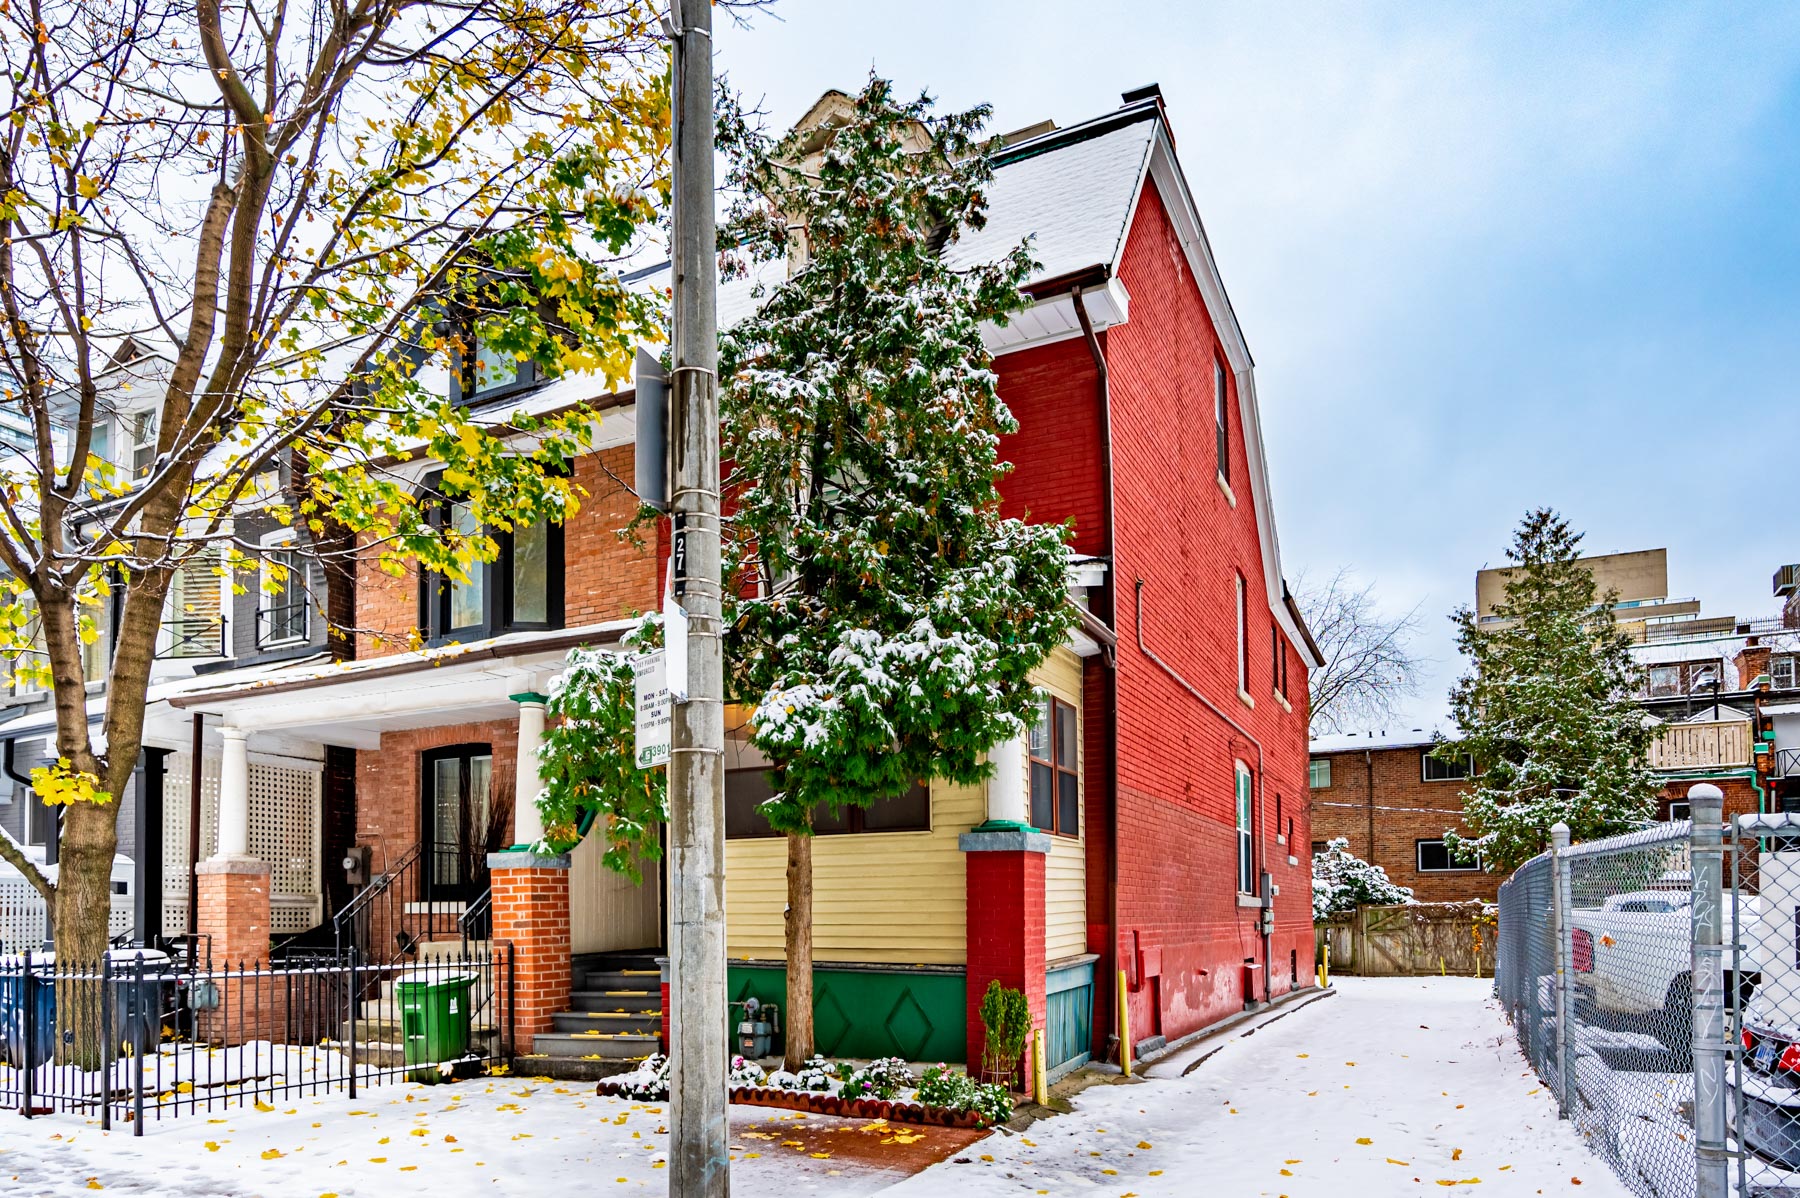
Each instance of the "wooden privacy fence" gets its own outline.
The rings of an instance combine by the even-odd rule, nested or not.
[[[1433,974],[1492,977],[1495,960],[1495,908],[1479,902],[1366,906],[1350,912],[1341,912],[1315,924],[1317,952],[1320,956],[1329,945],[1331,971],[1366,976],[1413,976]]]

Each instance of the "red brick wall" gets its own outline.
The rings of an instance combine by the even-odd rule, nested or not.
[[[1133,1038],[1182,1036],[1242,1008],[1242,961],[1263,957],[1255,910],[1237,906],[1234,819],[1234,762],[1258,769],[1256,841],[1261,862],[1279,888],[1270,973],[1276,995],[1288,990],[1290,955],[1311,959],[1310,871],[1304,848],[1311,836],[1305,796],[1306,673],[1297,652],[1289,652],[1290,712],[1272,694],[1269,606],[1241,419],[1232,394],[1230,440],[1234,508],[1215,482],[1212,371],[1217,339],[1166,213],[1152,187],[1139,204],[1119,273],[1132,298],[1131,322],[1107,333],[1114,467],[1119,719],[1120,941],[1161,960],[1157,980],[1142,979],[1130,996]],[[1093,388],[1069,363],[1058,425],[1044,453],[1078,453],[1087,425],[1080,402]],[[1250,734],[1236,732],[1139,650],[1132,596],[1138,579],[1143,579],[1148,647]],[[1246,579],[1250,707],[1237,696],[1234,574]],[[1276,844],[1275,796],[1294,825],[1293,846]],[[1029,387],[1003,390],[1025,419],[1033,414]],[[1035,475],[1043,463],[1023,457],[1019,476]]]
[[[620,618],[655,607],[660,599],[657,530],[644,531],[645,548],[637,548],[615,535],[636,515],[637,503],[617,480],[633,475],[633,446],[625,445],[585,455],[575,461],[573,477],[583,496],[578,511],[565,523],[565,626],[573,627]],[[418,623],[419,585],[417,572],[409,568],[398,578],[380,571],[373,554],[366,554],[359,565],[357,588],[358,658],[404,652],[412,646]]]
[[[1094,555],[1105,551],[1104,508],[1104,472],[1096,370],[1085,340],[1076,338],[1008,355],[998,360],[1000,394],[1020,424],[1018,432],[1000,441],[1002,459],[1018,466],[1001,481],[1004,515],[1045,523],[1074,520],[1076,550]]]
[[[492,873],[494,940],[511,944],[514,1051],[529,1050],[532,1036],[552,1030],[552,1015],[568,1009],[571,982],[571,954],[568,868],[495,868]]]
[[[1461,816],[1466,784],[1457,781],[1423,782],[1420,746],[1370,750],[1367,764],[1362,751],[1320,755],[1331,761],[1331,786],[1311,791],[1314,842],[1346,836],[1352,854],[1382,866],[1395,883],[1413,888],[1417,899],[1424,902],[1495,901],[1503,876],[1482,871],[1418,872],[1416,842],[1421,839],[1441,839],[1446,830],[1469,831]],[[1374,845],[1370,844],[1369,778],[1372,770],[1374,787]]]
[[[1025,992],[1034,1028],[1043,1028],[1047,1010],[1045,960],[1045,853],[1018,851],[979,851],[965,853],[968,923],[966,974],[968,1058],[972,1072],[980,1068],[986,1038],[979,1008],[991,981]],[[1024,1090],[1031,1091],[1031,1055],[1028,1041],[1021,1077]]]

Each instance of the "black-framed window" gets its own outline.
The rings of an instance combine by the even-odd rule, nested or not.
[[[1250,679],[1247,622],[1247,587],[1243,574],[1234,574],[1236,614],[1238,688],[1241,694],[1249,694]]]
[[[483,404],[508,394],[534,386],[539,380],[535,363],[516,359],[511,353],[497,349],[470,330],[466,329],[461,335],[462,343],[470,348],[470,352],[459,355],[456,372],[452,375],[453,401],[468,404]]]
[[[930,831],[931,808],[929,783],[919,782],[901,795],[877,801],[866,808],[848,808],[834,815],[823,803],[813,812],[813,832],[818,836],[872,833]],[[774,793],[770,772],[760,767],[726,770],[725,790],[727,839],[754,839],[781,836],[761,814],[760,805]]]
[[[1421,873],[1444,872],[1478,872],[1482,867],[1479,861],[1469,864],[1461,864],[1450,853],[1443,839],[1420,839],[1415,842],[1416,870]]]
[[[471,562],[465,580],[432,571],[422,572],[420,594],[420,626],[430,642],[452,639],[478,639],[510,631],[554,629],[564,626],[564,531],[561,524],[546,520],[488,532],[499,549],[492,562]],[[480,531],[468,502],[447,496],[438,498],[427,510],[427,519],[434,527],[468,536]]]
[[[1215,396],[1216,465],[1219,477],[1229,483],[1231,475],[1230,462],[1228,377],[1224,364],[1216,359],[1214,372]]]
[[[1430,751],[1425,751],[1421,756],[1421,779],[1426,782],[1463,780],[1470,777],[1473,771],[1472,758],[1467,754],[1460,755],[1453,761],[1445,761],[1437,757]]]
[[[486,854],[506,837],[489,824],[495,812],[491,803],[493,763],[492,747],[485,743],[467,743],[433,749],[420,754],[421,839],[423,843],[428,897],[433,900],[469,900],[478,896],[487,879]]]
[[[1048,695],[1041,695],[1029,738],[1030,808],[1032,826],[1058,835],[1077,837],[1080,830],[1080,793],[1078,769],[1078,720],[1074,706]]]

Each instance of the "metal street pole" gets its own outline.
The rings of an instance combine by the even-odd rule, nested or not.
[[[730,1189],[726,1093],[728,1048],[724,887],[723,692],[718,417],[713,83],[710,0],[675,0],[672,6],[673,69],[672,362],[670,385],[671,502],[677,547],[672,564],[674,601],[688,613],[686,700],[674,705],[668,788],[670,806],[671,1106],[670,1193],[685,1198],[726,1198]]]

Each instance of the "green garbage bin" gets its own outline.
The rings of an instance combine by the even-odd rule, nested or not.
[[[470,995],[478,979],[472,973],[435,976],[416,975],[395,982],[395,996],[401,1016],[408,1080],[430,1084],[450,1080],[439,1065],[462,1058],[468,1051],[471,1029]]]

